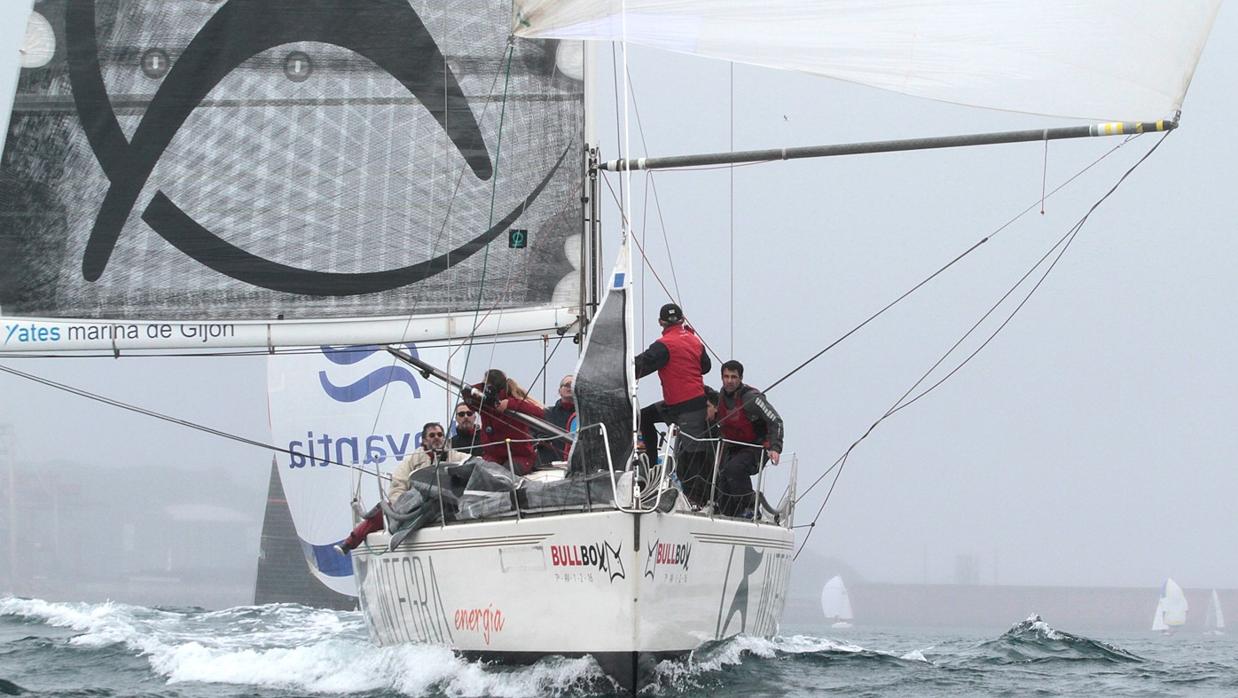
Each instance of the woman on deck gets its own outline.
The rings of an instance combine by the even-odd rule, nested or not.
[[[537,462],[536,450],[528,425],[508,413],[517,412],[540,418],[544,417],[545,410],[541,404],[528,396],[526,391],[514,380],[507,377],[500,369],[490,369],[486,373],[484,382],[472,386],[484,394],[480,401],[471,390],[465,398],[466,402],[480,410],[482,417],[483,459],[503,465],[509,464],[509,448],[511,461],[517,474],[524,475],[532,471]]]

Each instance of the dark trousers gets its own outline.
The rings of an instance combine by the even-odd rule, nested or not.
[[[754,492],[751,477],[759,472],[759,464],[761,456],[761,449],[741,446],[729,445],[719,468],[719,507],[721,514],[735,516],[749,509],[754,509]]]
[[[713,481],[712,473],[714,460],[713,455],[713,449],[707,449],[692,451],[681,451],[676,457],[676,474],[680,481],[683,492],[688,498],[689,502],[698,507],[702,507],[710,501],[710,494]]]
[[[657,423],[667,423],[668,419],[665,413],[665,404],[661,402],[656,402],[642,408],[639,413],[639,429],[650,463],[655,462],[657,455],[660,451],[659,446],[659,432],[656,427]]]

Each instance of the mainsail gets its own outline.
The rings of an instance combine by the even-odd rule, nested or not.
[[[570,251],[580,249],[584,98],[579,46],[554,40],[508,42],[509,7],[506,2],[347,0],[102,0],[38,2],[30,19],[41,48],[24,61],[2,159],[0,210],[0,319],[13,328],[2,351],[309,345],[415,341],[482,333],[538,331],[570,325],[581,305],[579,262]]]
[[[1093,0],[1030,2],[1017,0],[719,0],[515,0],[513,24],[516,35],[525,37],[610,40],[774,68],[807,72],[935,100],[1012,111],[1070,117],[1140,121],[1173,118],[1179,110],[1221,0],[1185,0],[1170,4],[1149,0]]]

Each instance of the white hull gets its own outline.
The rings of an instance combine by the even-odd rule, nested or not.
[[[465,523],[422,529],[395,551],[386,553],[388,535],[378,532],[353,553],[362,608],[373,640],[381,645],[411,642],[441,643],[463,652],[523,661],[546,655],[593,655],[628,690],[643,683],[639,673],[649,670],[654,658],[684,654],[707,642],[741,634],[767,637],[776,634],[786,598],[793,549],[793,532],[781,526],[681,512],[636,514],[611,510]]]

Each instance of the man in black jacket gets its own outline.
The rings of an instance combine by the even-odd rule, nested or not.
[[[482,442],[481,431],[478,425],[478,417],[474,408],[464,402],[459,402],[455,408],[456,429],[451,439],[451,449],[462,452],[470,456],[481,455],[481,446]]]
[[[754,508],[754,492],[750,477],[760,472],[763,451],[773,464],[778,464],[784,441],[783,419],[759,390],[742,382],[744,367],[739,361],[731,360],[721,364],[723,387],[719,394],[716,419],[724,443],[718,479],[719,485],[719,501],[721,513],[733,516]]]
[[[560,381],[558,389],[559,397],[555,404],[545,409],[544,420],[565,430],[570,432],[570,420],[576,412],[573,389],[574,385],[574,378],[573,374],[568,374]],[[565,461],[570,447],[570,441],[562,439],[551,439],[538,442],[538,450],[539,462],[543,465],[549,465],[555,461]],[[545,437],[548,435],[535,432],[535,436]]]

